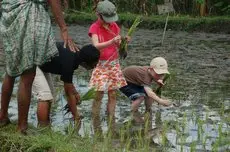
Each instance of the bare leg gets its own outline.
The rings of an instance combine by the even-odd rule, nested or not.
[[[153,102],[153,99],[148,97],[146,97],[145,103],[145,107],[146,111],[145,109],[146,112],[151,112],[152,111],[151,107]]]
[[[38,103],[37,112],[38,126],[41,127],[46,127],[50,125],[50,111],[51,105],[50,100],[46,101],[39,101]]]
[[[92,109],[92,117],[94,130],[95,134],[100,136],[101,133],[102,135],[101,123],[100,114],[100,110],[102,102],[102,100],[104,93],[103,91],[97,91],[96,93],[96,97],[94,101],[93,100]]]
[[[2,125],[7,125],[5,124],[9,123],[8,112],[9,103],[10,101],[13,89],[15,80],[15,77],[11,77],[7,74],[5,74],[5,75],[2,86],[1,103],[0,118],[0,122],[2,122]]]
[[[144,115],[145,123],[145,127],[149,127],[145,130],[147,130],[152,128],[152,111],[151,107],[153,102],[153,99],[152,98],[146,97],[145,100],[145,117]]]
[[[26,128],[27,130],[28,124],[27,120],[28,118],[28,113],[31,99],[31,95],[32,85],[35,75],[35,68],[32,69],[25,72],[21,75],[19,87],[18,92],[18,126],[17,130],[22,133],[25,133]]]
[[[115,129],[115,116],[116,100],[116,90],[111,90],[109,91],[108,92],[108,102],[107,106],[108,116],[108,123],[107,121],[108,125],[109,133],[112,133],[108,135],[112,135],[114,137],[116,135],[115,132],[116,134]]]
[[[133,102],[132,100],[131,111],[137,111],[139,107],[139,106],[144,99],[144,97],[140,97],[135,100]]]
[[[115,90],[112,90],[108,91],[108,103],[107,107],[108,115],[112,117],[115,115],[116,101],[116,91]]]
[[[132,101],[131,109],[132,113],[132,116],[136,124],[137,122],[139,124],[140,123],[144,123],[144,120],[143,120],[141,115],[138,110],[139,106],[144,99],[144,97],[140,97],[136,99],[137,100]]]

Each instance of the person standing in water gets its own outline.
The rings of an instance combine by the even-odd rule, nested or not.
[[[123,76],[119,62],[119,56],[118,51],[121,40],[120,29],[116,22],[118,18],[115,5],[107,0],[98,2],[95,9],[97,17],[97,21],[92,24],[89,29],[88,35],[90,36],[93,45],[100,50],[100,55],[99,62],[94,70],[93,70],[89,85],[94,88],[95,88],[96,92],[96,97],[93,102],[92,109],[92,116],[94,127],[94,131],[100,133],[102,132],[100,124],[97,122],[100,121],[100,109],[102,101],[103,96],[105,91],[108,92],[108,100],[107,107],[108,119],[109,125],[113,125],[115,121],[114,114],[115,116],[116,98],[116,91],[123,86],[127,85],[127,84]]]
[[[56,46],[55,39],[52,29],[50,17],[48,11],[48,6],[50,6],[53,14],[61,32],[61,36],[64,42],[64,47],[69,47],[72,52],[78,51],[78,48],[69,35],[68,32],[61,9],[60,0],[56,1],[52,0],[1,0],[1,7],[0,30],[3,41],[4,52],[6,59],[6,73],[2,84],[1,101],[0,122],[0,126],[7,125],[10,121],[8,115],[8,109],[11,96],[15,80],[16,77],[20,76],[20,80],[18,90],[18,124],[17,131],[25,134],[28,127],[28,114],[31,98],[31,90],[36,71],[36,66],[40,66],[48,61],[53,57],[58,55],[58,51]]]

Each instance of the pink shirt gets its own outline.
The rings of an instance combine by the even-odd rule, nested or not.
[[[120,29],[116,23],[114,22],[109,24],[108,28],[111,30],[109,30],[107,29],[102,26],[99,20],[98,20],[90,26],[88,34],[91,38],[92,34],[96,34],[98,37],[100,43],[103,42],[113,39],[114,37],[120,33]],[[108,60],[112,61],[113,60],[118,59],[118,53],[117,49],[118,49],[116,45],[111,45],[101,50],[100,56],[100,60]]]

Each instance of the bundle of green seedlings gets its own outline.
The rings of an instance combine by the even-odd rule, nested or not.
[[[119,49],[119,53],[120,59],[125,59],[127,55],[127,45],[128,43],[127,36],[130,37],[131,37],[131,36],[135,31],[137,28],[137,27],[141,22],[141,18],[139,15],[134,21],[132,25],[129,29],[125,37],[122,37],[122,38]]]
[[[94,99],[96,94],[94,93],[96,93],[95,88],[92,88],[88,90],[84,95],[80,95],[80,101],[76,104],[79,105],[80,105],[82,101],[86,101],[89,100]],[[66,104],[63,109],[63,110],[67,112],[65,114],[69,113],[70,111],[69,105],[67,104]]]

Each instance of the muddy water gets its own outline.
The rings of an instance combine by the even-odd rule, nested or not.
[[[163,91],[163,95],[171,100],[179,106],[166,108],[156,105],[153,106],[152,129],[160,125],[158,124],[168,124],[166,134],[167,138],[173,146],[169,147],[168,151],[188,151],[195,146],[196,151],[210,151],[215,147],[215,143],[221,139],[224,139],[217,146],[219,151],[225,151],[229,150],[229,143],[230,139],[226,137],[230,134],[230,41],[230,35],[203,33],[190,33],[174,31],[167,31],[162,46],[161,43],[163,30],[148,30],[140,29],[135,33],[129,46],[128,57],[122,63],[123,67],[130,65],[148,65],[152,58],[156,56],[162,56],[167,59],[170,67],[171,77]],[[56,84],[56,98],[57,102],[53,103],[52,116],[53,129],[64,131],[69,122],[70,115],[64,115],[62,108],[66,103],[61,85],[58,81]],[[116,120],[118,124],[122,124],[130,119],[130,102],[125,98],[119,98],[116,110]],[[92,101],[84,101],[79,108],[84,117],[81,129],[80,134],[84,135],[85,131],[91,132],[92,128],[91,121],[91,109]],[[90,43],[87,32],[89,26],[70,26],[70,32],[72,36],[80,46]],[[77,72],[74,82],[79,91],[83,93],[87,91],[87,83],[89,76],[86,71],[80,68]],[[17,106],[15,96],[14,96],[10,105],[9,113],[12,120],[17,120]],[[34,98],[30,109],[29,122],[36,125],[36,101]],[[107,126],[105,121],[103,121],[106,117],[105,111],[106,107],[107,96],[105,94],[101,111],[102,123],[102,130],[107,131]],[[57,40],[60,40],[58,29],[55,27]],[[14,95],[16,94],[17,84],[15,86]],[[144,112],[144,107],[142,104],[141,112]],[[0,73],[4,73],[2,69]],[[60,80],[56,76],[55,79]]]

